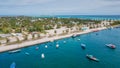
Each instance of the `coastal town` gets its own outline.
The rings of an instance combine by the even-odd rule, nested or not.
[[[120,68],[120,64],[119,66],[120,60],[120,0],[0,0],[0,68],[90,68]]]
[[[82,34],[97,31],[108,28],[111,28],[111,26],[119,24],[119,21],[109,20],[87,20],[75,18],[54,18],[56,17],[51,18],[47,18],[31,17],[20,16],[16,17],[1,17],[0,20],[0,52],[6,51],[9,50],[23,47],[27,46],[44,42],[47,42],[52,40],[59,39],[72,36],[72,35],[77,34]]]

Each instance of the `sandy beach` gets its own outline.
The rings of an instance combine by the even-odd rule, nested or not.
[[[21,48],[34,45],[37,44],[47,42],[51,40],[55,40],[65,38],[70,37],[74,34],[78,35],[83,34],[89,33],[94,31],[97,30],[102,30],[107,28],[105,27],[100,28],[90,29],[85,31],[74,33],[69,34],[61,36],[56,36],[48,38],[49,37],[47,37],[40,39],[27,41],[21,43],[9,45],[4,46],[0,46],[0,52],[2,52],[15,49]]]

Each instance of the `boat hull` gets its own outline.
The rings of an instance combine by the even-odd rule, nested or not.
[[[9,54],[16,53],[20,52],[22,50],[19,49],[17,50],[9,51]]]
[[[92,58],[88,55],[85,56],[90,60],[94,60],[93,61],[99,62],[99,59],[98,59],[94,57],[92,57]]]
[[[116,46],[112,44],[106,44],[106,46],[112,49],[116,49]]]
[[[81,44],[81,48],[84,49],[86,49],[86,45],[85,44]]]
[[[85,46],[81,46],[82,49],[86,49],[86,47]]]

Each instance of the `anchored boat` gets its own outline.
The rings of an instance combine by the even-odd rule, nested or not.
[[[25,52],[26,55],[31,55],[27,52]]]
[[[40,47],[36,47],[36,50],[40,49],[38,48]]]
[[[45,44],[45,48],[48,48],[47,44],[46,46]]]
[[[113,44],[106,44],[106,46],[112,49],[115,49],[117,47]]]
[[[86,45],[85,44],[81,44],[81,48],[84,49],[86,48]]]
[[[63,41],[63,43],[66,43],[66,41]]]
[[[21,49],[19,49],[15,50],[9,51],[10,55],[12,53],[17,53],[21,51]]]
[[[74,38],[78,35],[74,34],[73,33],[72,38]]]
[[[44,53],[42,53],[41,56],[42,59],[46,58],[45,57]]]
[[[99,62],[99,59],[95,58],[93,55],[88,55],[87,53],[86,57],[91,60],[98,62]]]
[[[58,45],[57,43],[56,48],[59,48],[59,44]]]
[[[80,39],[77,40],[80,41]]]

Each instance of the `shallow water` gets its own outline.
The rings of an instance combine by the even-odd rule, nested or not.
[[[22,48],[22,51],[18,53],[10,54],[7,52],[1,53],[0,56],[0,68],[10,68],[10,64],[13,62],[16,62],[16,68],[89,68],[87,67],[96,68],[120,68],[120,34],[120,30],[119,28],[115,28],[111,30],[105,30],[97,32],[87,34],[78,36],[74,38],[67,38],[55,41],[51,43],[52,42],[48,42],[43,44],[39,44],[37,45],[24,48]],[[86,58],[86,54],[91,54],[100,59],[100,62],[91,61]],[[111,43],[115,44],[117,48],[114,50],[106,47],[105,44],[109,44],[107,43]],[[86,44],[86,48],[87,49],[83,50],[80,45],[81,43]],[[43,53],[45,54],[45,58],[43,59],[41,58],[41,54]],[[56,46],[54,46],[58,43],[60,48],[56,49]],[[45,45],[49,46],[47,47],[49,48],[45,48]],[[36,51],[36,47],[39,47],[38,51],[37,49]],[[26,52],[30,54],[28,55],[24,54],[27,53]],[[66,41],[66,43],[63,43],[63,41]],[[79,38],[80,40],[80,41],[78,40]],[[95,34],[97,33],[98,35]]]
[[[120,20],[120,15],[56,15],[54,16],[43,16],[43,18],[46,17],[51,17],[49,18],[53,17],[66,18],[77,18],[84,19],[97,20]],[[42,16],[41,15],[41,17],[42,17]]]

